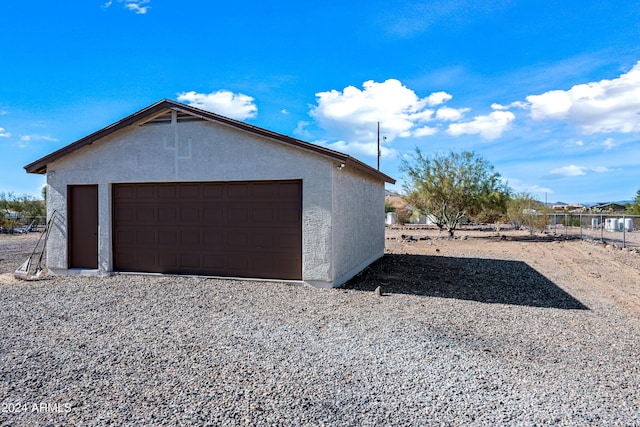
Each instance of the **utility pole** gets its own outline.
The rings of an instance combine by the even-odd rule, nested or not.
[[[380,159],[381,155],[380,138],[380,123],[378,120],[377,125],[377,169],[379,172],[380,168]]]

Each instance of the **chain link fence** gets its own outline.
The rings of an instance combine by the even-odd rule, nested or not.
[[[631,248],[640,249],[640,215],[618,214],[545,213],[536,212],[519,219],[521,230],[529,230],[531,234],[539,232],[551,233],[557,236],[603,242],[622,248]],[[457,230],[505,231],[514,229],[514,225],[503,219],[499,222],[491,224],[462,223]],[[397,224],[393,218],[387,218],[387,226],[391,228],[428,229],[438,227],[427,220],[414,223]]]
[[[552,232],[557,235],[604,242],[621,247],[640,248],[640,215],[615,214],[547,213],[531,214],[526,227],[533,232],[542,231]]]

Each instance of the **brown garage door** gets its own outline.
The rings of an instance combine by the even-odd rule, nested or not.
[[[113,184],[113,239],[114,267],[116,271],[150,272],[300,280],[302,276],[302,193],[301,180],[289,181]]]

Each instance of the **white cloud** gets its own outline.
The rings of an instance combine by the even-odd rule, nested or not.
[[[429,95],[426,99],[428,105],[430,106],[434,106],[442,104],[447,101],[452,99],[452,95],[442,91],[438,92],[436,92]]]
[[[559,175],[565,177],[571,177],[582,176],[587,174],[587,172],[602,173],[606,173],[615,171],[615,169],[611,169],[607,167],[603,166],[599,166],[590,168],[584,166],[568,165],[570,166],[565,166],[551,170],[549,174],[555,175]]]
[[[123,7],[128,10],[132,11],[137,14],[146,14],[151,7],[152,6],[147,5],[152,1],[150,0],[116,0],[120,3],[123,3]],[[113,0],[108,0],[101,6],[103,9],[107,9],[113,4]]]
[[[583,147],[585,144],[583,140],[579,140],[570,139],[563,141],[563,145],[566,147],[571,147],[569,148],[578,147]]]
[[[368,156],[377,157],[377,143],[373,144],[357,142],[348,142],[341,140],[335,142],[329,143],[321,141],[316,141],[317,144],[322,145],[333,150],[343,152],[348,152],[356,156]],[[382,158],[386,158],[395,157],[398,152],[394,149],[381,145],[380,149]]]
[[[4,129],[4,128],[0,127],[0,137],[9,137],[12,135],[8,132]]]
[[[207,94],[198,93],[194,91],[179,93],[177,99],[181,102],[185,102],[194,107],[198,108],[235,119],[242,120],[255,117],[257,114],[257,107],[254,102],[254,98],[240,93],[235,93],[225,90],[221,90]]]
[[[511,108],[523,108],[526,104],[518,101],[505,106],[498,104],[492,104],[493,111],[486,115],[479,115],[467,122],[460,122],[471,108],[453,108],[442,104],[452,99],[452,95],[442,91],[432,93],[422,98],[394,78],[380,83],[370,80],[363,83],[362,88],[351,86],[346,87],[342,90],[333,90],[316,93],[316,105],[311,107],[310,114],[321,128],[325,130],[330,139],[338,140],[331,147],[356,154],[377,155],[377,130],[379,122],[381,134],[386,138],[382,141],[382,146],[389,149],[388,153],[395,153],[390,147],[396,138],[419,138],[431,136],[445,129],[450,136],[459,136],[464,134],[477,135],[484,139],[491,140],[501,137],[515,119],[515,114],[507,110]],[[302,129],[296,129],[296,133],[300,134]]]
[[[531,116],[534,120],[551,119],[561,120],[566,118],[572,106],[572,102],[568,92],[557,90],[553,90],[540,95],[532,95],[525,98],[531,103]]]
[[[561,175],[566,177],[570,177],[586,175],[587,167],[572,165],[568,165],[570,166],[565,166],[551,170],[549,174],[556,175]]]
[[[311,136],[310,132],[307,129],[307,127],[310,123],[306,121],[299,121],[296,127],[293,132],[296,135],[300,136],[304,138],[309,139]]]
[[[554,194],[554,191],[550,188],[541,186],[537,184],[531,184],[523,182],[516,178],[505,179],[509,186],[517,192],[526,192],[531,194],[535,197],[542,198],[546,194]]]
[[[280,113],[284,115],[288,115],[290,114],[289,111],[285,110],[287,109],[283,109],[279,112],[282,112]]]
[[[603,166],[599,166],[591,169],[593,172],[600,173],[612,172],[614,170]]]
[[[340,140],[334,147],[340,147],[354,154],[377,154],[377,127],[379,121],[381,133],[385,138],[383,145],[390,145],[395,138],[420,137],[432,135],[437,132],[437,128],[426,126],[426,123],[435,120],[442,120],[446,115],[461,114],[465,109],[456,110],[452,109],[444,110],[440,119],[434,116],[435,111],[427,107],[443,104],[453,97],[445,92],[435,92],[422,99],[413,91],[394,78],[380,83],[370,80],[363,83],[362,90],[350,85],[341,91],[333,90],[316,93],[317,105],[311,108],[310,114],[331,137]],[[396,152],[385,147],[387,153]]]
[[[502,105],[498,103],[495,103],[491,104],[491,108],[495,110],[507,110],[510,108],[517,108],[524,109],[528,108],[529,104],[526,103],[521,101],[516,101],[514,102],[513,102],[508,105]]]
[[[124,7],[129,10],[134,12],[137,14],[146,14],[150,8],[150,6],[144,6],[151,2],[149,0],[119,0],[120,2],[124,2]]]
[[[458,109],[447,107],[443,107],[438,109],[436,113],[436,119],[443,121],[457,121],[461,119],[466,112],[471,110],[468,108],[462,108]]]
[[[585,134],[616,132],[626,133],[635,132],[640,132],[640,60],[631,70],[615,79],[576,85],[567,91],[559,90],[554,90],[538,95],[531,95],[526,98],[530,105],[531,111],[531,117],[535,120],[566,120],[581,129]]]
[[[453,123],[448,126],[447,133],[453,136],[459,136],[465,134],[474,135],[479,134],[483,139],[492,140],[500,137],[504,131],[508,129],[511,122],[515,119],[515,115],[509,111],[494,111],[488,115],[476,116],[473,121],[462,123]]]
[[[19,139],[20,143],[19,144],[20,147],[24,147],[28,145],[30,142],[37,141],[57,142],[60,141],[56,138],[49,136],[51,135],[30,134],[28,135],[21,135]]]
[[[430,127],[428,126],[423,126],[425,127],[417,128],[414,132],[414,136],[419,137],[431,136],[438,132],[437,128]]]
[[[620,145],[620,144],[616,142],[613,138],[608,138],[601,144],[605,147],[605,151],[608,151]]]

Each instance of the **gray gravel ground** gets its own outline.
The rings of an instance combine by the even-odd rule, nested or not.
[[[397,294],[376,297],[373,292],[341,289],[321,290],[291,284],[222,281],[207,279],[123,275],[105,278],[59,277],[28,283],[0,279],[0,426],[9,425],[479,425],[640,425],[640,321],[610,306],[590,306],[588,310],[487,303],[451,298]]]

